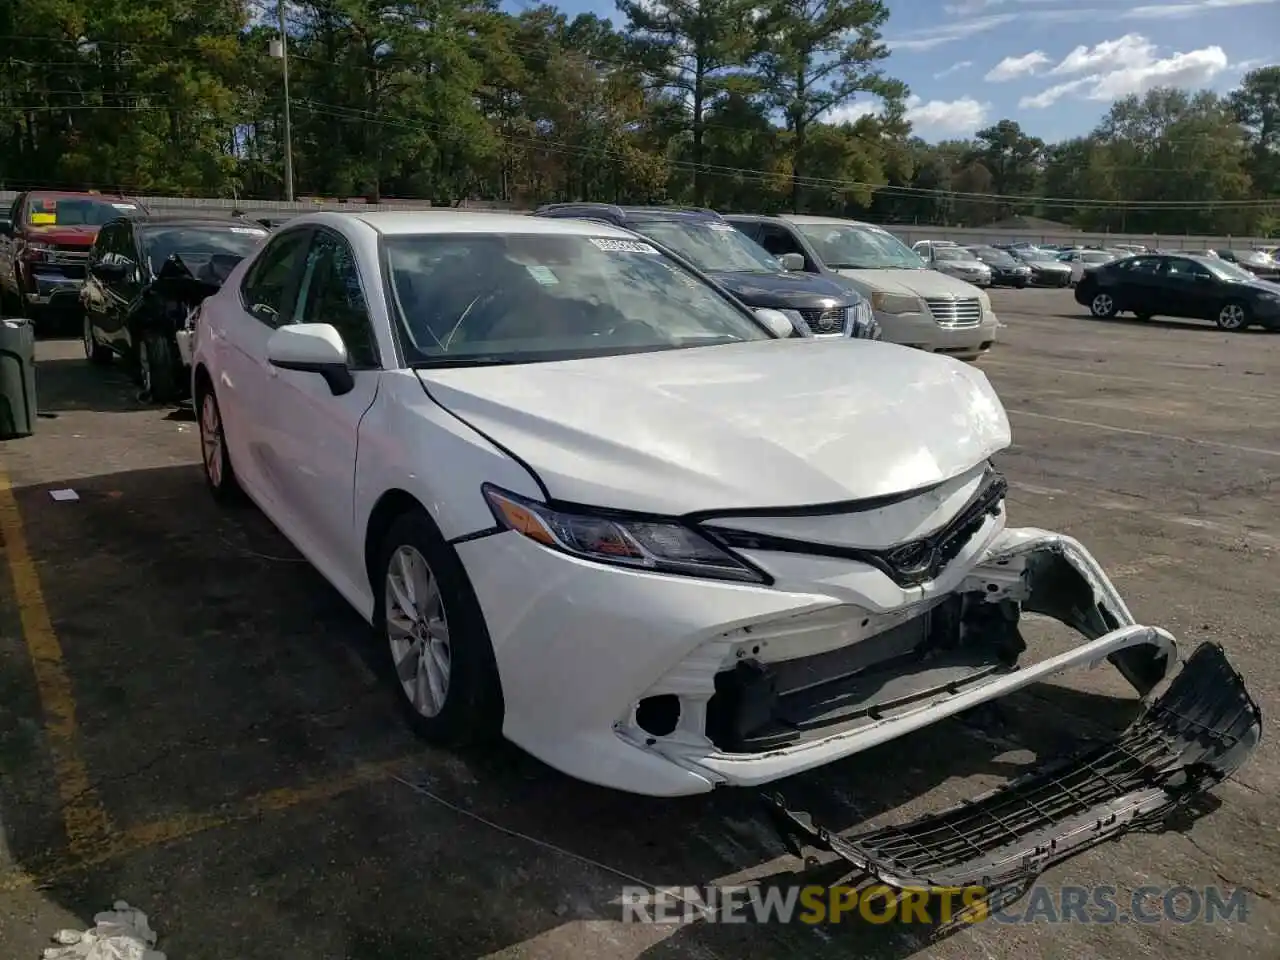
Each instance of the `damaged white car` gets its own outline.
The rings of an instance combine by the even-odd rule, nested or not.
[[[208,486],[220,498],[242,489],[381,634],[394,687],[412,724],[429,740],[452,743],[499,733],[566,774],[633,793],[672,796],[767,783],[847,757],[1068,669],[1109,660],[1144,698],[1178,670],[1173,637],[1136,621],[1096,561],[1070,537],[1006,526],[1005,482],[990,460],[1011,442],[1007,416],[984,374],[970,365],[881,342],[791,338],[786,318],[755,314],[641,238],[604,224],[488,214],[313,214],[289,221],[201,307],[195,326],[193,380]],[[1098,753],[928,822],[840,841],[779,806],[787,833],[826,844],[889,879],[947,881],[1041,860],[1143,820],[1237,768],[1258,738],[1259,713],[1217,647],[1204,646],[1128,734]],[[1081,645],[1041,663],[1021,663],[1020,611],[1047,613],[1080,631]]]

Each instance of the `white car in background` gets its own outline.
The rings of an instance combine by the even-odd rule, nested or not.
[[[1081,249],[1064,252],[1058,258],[1059,262],[1065,263],[1071,268],[1070,285],[1074,286],[1079,283],[1085,273],[1105,264],[1117,259],[1117,254],[1110,251]]]
[[[452,744],[500,734],[569,775],[632,793],[672,796],[767,783],[862,751],[1068,669],[1109,659],[1146,696],[1175,666],[1173,637],[1136,621],[1095,559],[1069,536],[1006,526],[1005,482],[991,459],[1010,444],[1009,420],[985,375],[965,363],[871,340],[794,338],[784,315],[751,312],[644,240],[605,223],[491,214],[319,213],[289,221],[202,306],[196,323],[193,380],[207,485],[219,500],[244,491],[382,637],[389,681],[411,724],[430,741]],[[1078,795],[1123,826],[1130,792],[1150,807],[1179,757],[1165,739],[1144,748],[1160,772],[1136,781],[1121,769]],[[1075,625],[1084,639],[1062,653],[1019,668],[1022,605]],[[1212,717],[1194,755],[1210,770],[1235,760],[1217,749]],[[1205,670],[1234,673],[1212,650],[1179,674],[1203,684]],[[1031,820],[1014,845],[1061,827],[1076,837],[1072,824]],[[1198,716],[1196,696],[1178,714]],[[982,858],[996,848],[975,839]]]

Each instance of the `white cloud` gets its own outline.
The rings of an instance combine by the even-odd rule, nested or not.
[[[936,79],[940,79],[969,68],[973,66],[973,61],[968,60],[964,60],[955,63],[948,67],[932,75]]]
[[[1141,5],[1122,14],[1124,19],[1167,19],[1192,17],[1211,10],[1224,9],[1273,4],[1280,0],[1192,0],[1192,2],[1182,2]]]
[[[1016,14],[999,14],[918,30],[909,31],[898,38],[887,38],[885,42],[893,51],[926,51],[991,30],[1017,19]]]
[[[877,99],[851,102],[835,107],[824,116],[823,122],[833,124],[852,123],[864,117],[878,114],[882,109],[883,103]]]
[[[1021,56],[1011,56],[1003,59],[985,75],[985,80],[992,82],[1003,82],[1015,79],[1022,76],[1033,75],[1043,66],[1051,62],[1050,58],[1042,51],[1036,50]]]
[[[1116,69],[1127,64],[1147,64],[1155,60],[1156,46],[1139,34],[1127,34],[1114,40],[1100,42],[1093,47],[1082,45],[1076,47],[1058,64],[1050,71],[1050,75],[1067,75]]]
[[[932,100],[925,102],[918,96],[912,95],[907,98],[905,116],[916,128],[942,134],[957,135],[971,133],[986,122],[991,105],[966,97],[951,101]]]
[[[1144,92],[1158,86],[1200,87],[1230,67],[1225,51],[1217,45],[1160,57],[1156,46],[1140,35],[1128,34],[1115,40],[1102,42],[1092,47],[1078,46],[1050,71],[1050,75],[1066,76],[1084,74],[1020,99],[1019,106],[1024,109],[1043,109],[1068,96],[1097,101],[1110,101],[1132,94]]]

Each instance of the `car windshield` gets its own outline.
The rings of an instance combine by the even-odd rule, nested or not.
[[[813,246],[824,263],[832,269],[925,269],[925,263],[916,253],[887,231],[875,226],[837,223],[797,223],[798,229]]]
[[[1115,259],[1114,255],[1105,252],[1097,251],[1086,251],[1081,254],[1081,259],[1087,263],[1105,263]]]
[[[37,196],[28,199],[27,210],[28,223],[34,226],[100,226],[114,219],[138,211],[137,205],[123,201],[112,202],[82,197]]]
[[[412,364],[427,366],[534,362],[672,349],[773,338],[768,331],[713,288],[650,244],[636,239],[556,234],[512,235],[475,233],[393,236],[384,241],[389,284]]]
[[[756,243],[729,224],[707,220],[685,219],[643,222],[636,225],[634,229],[662,244],[704,271],[783,273],[782,264]]]
[[[1029,249],[1023,248],[1018,250],[1018,254],[1022,259],[1027,260],[1041,262],[1055,262],[1060,258],[1060,252],[1041,249]]]
[[[233,256],[241,259],[251,254],[269,233],[264,228],[245,226],[209,227],[187,226],[153,227],[142,231],[143,246],[153,273],[158,275],[164,263],[169,257],[177,255],[193,275],[197,277],[219,257]]]
[[[1000,250],[993,247],[970,247],[970,251],[975,258],[987,263],[1004,266],[1016,264],[1015,258],[1006,251]]]
[[[934,256],[936,260],[963,261],[973,260],[973,256],[966,251],[959,248],[949,247],[934,248]]]

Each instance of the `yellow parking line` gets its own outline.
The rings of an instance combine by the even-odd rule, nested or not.
[[[89,848],[106,836],[109,828],[108,819],[77,746],[76,710],[72,683],[65,667],[62,648],[53,628],[36,569],[27,544],[20,512],[8,476],[0,468],[0,541],[4,547],[23,633],[35,676],[60,799],[68,844],[73,852]]]
[[[0,875],[0,892],[46,885],[69,874],[215,829],[261,818],[269,814],[283,812],[307,804],[335,798],[367,784],[386,781],[393,774],[404,772],[411,764],[422,761],[419,755],[380,763],[361,765],[351,772],[333,779],[299,787],[280,788],[251,796],[228,810],[183,814],[126,829],[110,837],[105,836],[70,858]]]

